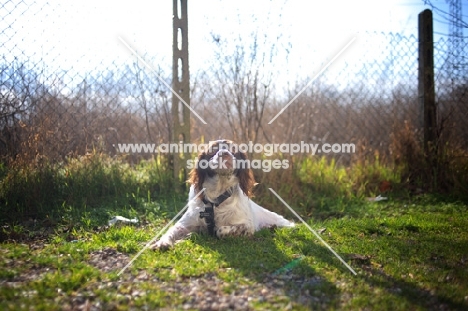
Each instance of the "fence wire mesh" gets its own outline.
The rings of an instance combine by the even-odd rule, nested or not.
[[[171,142],[172,136],[171,91],[164,86],[161,79],[170,84],[170,66],[149,70],[130,54],[124,60],[115,60],[84,52],[79,58],[67,48],[66,42],[49,41],[43,34],[55,26],[53,13],[73,15],[73,9],[68,9],[59,3],[53,4],[30,1],[7,1],[0,6],[0,34],[2,38],[0,45],[0,156],[10,159],[20,157],[30,161],[40,156],[58,160],[71,155],[82,155],[94,149],[115,155],[117,145],[123,143],[158,143]],[[276,81],[282,74],[265,68],[274,66],[269,56],[250,49],[237,46],[227,52],[232,47],[212,34],[213,62],[191,73],[191,105],[210,125],[205,127],[192,116],[192,137],[194,141],[216,139],[223,137],[241,141],[268,142],[363,142],[382,152],[387,152],[394,132],[409,124],[415,129],[420,128],[421,112],[418,95],[418,40],[415,35],[405,36],[388,33],[365,33],[359,43],[363,48],[358,59],[346,62],[338,69],[327,71],[317,79],[269,126],[268,122],[310,81],[311,76],[299,77],[280,86]],[[465,121],[468,116],[467,45],[457,39],[457,47],[463,53],[453,54],[454,41],[450,38],[443,38],[435,42],[435,77],[439,124],[449,131],[451,139],[463,148],[468,149],[468,129]],[[25,22],[31,15],[45,23],[32,29]],[[161,63],[155,56],[145,55],[150,62]],[[41,47],[33,50],[27,46]]]

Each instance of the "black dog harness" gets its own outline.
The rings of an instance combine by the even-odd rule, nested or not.
[[[208,231],[208,232],[211,236],[215,236],[214,229],[215,227],[214,208],[219,206],[220,205],[226,200],[231,197],[233,190],[234,189],[228,189],[223,193],[215,199],[215,202],[208,201],[204,195],[202,199],[202,200],[205,205],[205,210],[201,212],[200,213],[200,218],[205,218],[205,221],[207,225]]]

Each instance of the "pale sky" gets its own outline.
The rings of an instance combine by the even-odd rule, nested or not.
[[[190,67],[192,72],[202,68],[210,61],[210,51],[213,47],[208,38],[211,31],[225,38],[234,35],[248,36],[253,30],[272,39],[281,34],[281,44],[290,44],[290,62],[287,67],[304,71],[309,77],[325,60],[330,58],[353,37],[357,35],[356,41],[338,62],[353,61],[353,57],[358,58],[361,51],[371,46],[363,37],[366,32],[391,32],[417,36],[417,15],[426,8],[421,0],[388,0],[384,1],[366,0],[278,1],[256,0],[227,1],[213,0],[196,1],[188,0]],[[133,57],[117,38],[121,36],[136,48],[139,52],[157,61],[152,65],[170,68],[172,47],[172,1],[139,0],[129,1],[96,0],[66,1],[62,0],[32,1],[26,0],[26,4],[19,4],[15,10],[9,2],[0,11],[3,19],[0,23],[0,31],[10,26],[3,35],[12,39],[0,45],[1,54],[8,58],[21,57],[20,51],[34,59],[44,59],[49,66],[67,70],[71,68],[76,72],[85,72],[114,61],[121,62]],[[439,32],[448,33],[448,25],[435,25]],[[436,4],[447,10],[445,2],[433,0]]]

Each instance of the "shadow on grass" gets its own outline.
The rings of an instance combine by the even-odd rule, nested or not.
[[[468,306],[462,302],[456,301],[444,294],[439,294],[418,285],[414,282],[406,281],[401,278],[396,278],[375,267],[367,266],[368,267],[363,267],[366,272],[362,277],[364,281],[373,287],[378,287],[389,294],[403,298],[411,305],[411,309],[416,306],[430,310],[467,310]]]
[[[468,310],[468,301],[464,297],[468,288],[468,279],[467,264],[468,252],[466,240],[462,238],[457,238],[440,227],[441,231],[430,234],[421,227],[417,226],[407,226],[401,229],[410,232],[408,236],[392,238],[392,248],[395,252],[395,256],[399,260],[411,263],[406,269],[392,276],[380,269],[372,268],[366,278],[369,283],[378,286],[386,286],[386,290],[398,288],[399,295],[404,296],[408,301],[426,308],[435,309]]]
[[[302,256],[308,256],[312,254],[303,254],[295,245],[294,241],[288,239],[288,229],[280,229],[282,233],[280,237],[266,229],[258,232],[252,237],[234,237],[221,240],[203,235],[192,236],[193,242],[208,250],[216,252],[220,257],[220,270],[234,270],[236,275],[240,275],[261,285],[267,292],[278,291],[289,301],[294,305],[307,308],[320,309],[326,309],[336,307],[336,298],[339,292],[336,286],[325,278],[309,263],[310,259]],[[237,282],[236,278],[231,280],[227,274],[224,281]]]
[[[394,310],[411,309],[468,310],[468,304],[463,301],[463,296],[455,292],[455,286],[466,287],[466,272],[461,272],[458,276],[454,275],[462,268],[459,263],[454,265],[448,264],[448,258],[433,258],[434,254],[430,255],[421,255],[424,265],[429,265],[424,271],[439,271],[439,277],[437,289],[425,286],[420,282],[411,279],[408,272],[403,276],[404,271],[399,271],[402,275],[388,272],[380,265],[365,257],[360,258],[353,254],[339,254],[359,274],[355,277],[326,247],[322,246],[318,240],[310,234],[309,243],[305,243],[305,239],[296,239],[294,249],[299,249],[302,254],[313,259],[319,274],[327,273],[323,270],[335,270],[332,274],[336,276],[337,281],[331,285],[335,288],[333,294],[341,297],[341,301],[348,299],[355,299],[355,302],[344,302],[348,307],[365,308],[372,306],[379,306],[383,309],[389,308]],[[397,253],[406,254],[402,260],[411,261],[410,257],[416,255],[408,253],[407,244],[404,240],[397,239],[392,242],[392,249]],[[456,243],[442,238],[432,242],[435,249],[441,249],[449,245],[455,250],[460,250],[467,245],[463,242]],[[441,280],[440,271],[445,271]],[[344,286],[339,285],[344,282],[348,284]],[[429,276],[434,283],[434,276]]]

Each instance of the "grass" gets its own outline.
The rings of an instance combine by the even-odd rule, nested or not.
[[[220,240],[201,235],[193,235],[166,252],[145,251],[121,277],[117,272],[185,205],[186,195],[170,191],[163,164],[146,162],[134,167],[95,154],[78,162],[71,161],[65,165],[46,165],[40,170],[2,170],[2,243],[0,247],[0,310],[66,310],[93,305],[105,310],[150,309],[180,309],[194,298],[190,291],[194,283],[209,279],[216,280],[216,296],[245,295],[250,297],[249,307],[263,310],[356,309],[409,310],[444,309],[461,310],[468,308],[468,222],[466,201],[447,196],[407,194],[398,187],[398,170],[390,170],[375,162],[347,169],[322,159],[306,162],[296,176],[301,188],[291,182],[277,191],[316,230],[326,228],[321,234],[324,240],[357,271],[356,277],[301,224],[292,229],[261,230],[252,237]],[[294,219],[274,196],[264,193],[260,184],[258,200],[290,218]],[[390,199],[380,202],[368,202],[365,197],[378,194],[381,181],[390,181],[394,186],[386,195]],[[114,215],[140,219],[137,225],[120,224],[109,227],[106,222]],[[34,219],[22,218],[12,222],[13,215],[5,215],[5,211],[23,216],[25,211],[36,213]],[[30,199],[38,200],[41,209],[27,205]]]
[[[354,277],[302,224],[293,229],[262,230],[250,238],[233,238],[220,241],[207,236],[195,235],[165,253],[146,251],[121,277],[117,277],[118,267],[107,271],[95,267],[91,262],[92,254],[105,248],[133,257],[164,223],[136,226],[117,226],[93,232],[83,229],[75,230],[73,241],[59,233],[44,242],[32,241],[27,244],[15,243],[2,243],[0,250],[2,254],[0,262],[1,297],[0,308],[4,310],[33,309],[57,310],[79,298],[85,296],[107,309],[117,303],[120,309],[146,306],[150,308],[165,307],[180,307],[189,298],[182,292],[170,292],[170,288],[193,278],[203,278],[211,274],[223,280],[223,292],[232,293],[244,285],[262,284],[267,276],[280,278],[285,273],[273,274],[299,256],[305,257],[289,272],[306,280],[318,277],[321,281],[300,290],[327,297],[326,304],[313,305],[313,300],[303,302],[295,299],[302,293],[294,289],[297,285],[293,282],[285,282],[282,290],[286,300],[253,302],[259,309],[282,309],[291,302],[294,309],[307,309],[312,306],[321,309],[355,309],[374,308],[393,310],[437,309],[444,306],[450,309],[462,309],[467,307],[468,277],[468,233],[467,206],[460,202],[447,202],[424,196],[408,201],[370,203],[362,202],[360,215],[324,220],[308,219],[314,229],[327,228],[322,236],[359,274]],[[135,277],[143,273],[148,276],[140,281]]]
[[[0,182],[0,203],[2,207],[0,215],[0,222],[9,224],[28,219],[49,219],[53,222],[67,220],[76,223],[85,218],[89,220],[105,218],[110,211],[115,210],[122,211],[127,214],[132,214],[135,209],[149,213],[162,213],[160,203],[166,203],[164,198],[155,203],[154,198],[171,197],[173,185],[166,163],[160,158],[155,161],[143,161],[132,167],[122,159],[114,159],[104,154],[95,152],[79,158],[71,158],[63,163],[50,163],[46,161],[35,165],[14,165],[8,170],[3,170]],[[94,222],[87,227],[98,224]]]

